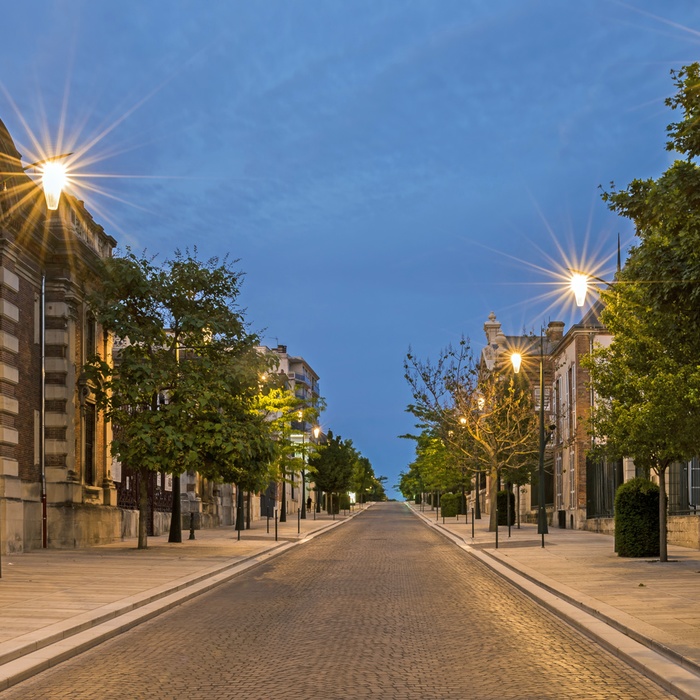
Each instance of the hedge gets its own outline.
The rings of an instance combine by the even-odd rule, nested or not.
[[[659,486],[647,479],[639,477],[622,484],[617,490],[615,498],[615,544],[618,555],[626,557],[640,557],[659,556]]]

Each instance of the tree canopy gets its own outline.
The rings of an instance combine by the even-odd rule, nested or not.
[[[696,63],[672,73],[678,93],[665,101],[667,105],[682,112],[681,120],[668,126],[667,149],[686,155],[686,160],[676,160],[658,179],[634,180],[622,191],[613,186],[602,195],[611,210],[633,221],[638,242],[630,250],[628,260],[611,289],[601,292],[605,306],[601,319],[614,337],[609,348],[596,349],[591,366],[592,383],[600,399],[592,413],[592,428],[600,438],[598,450],[615,457],[630,456],[637,466],[653,470],[659,475],[660,491],[661,559],[666,561],[666,469],[675,461],[686,460],[700,452],[700,321],[700,170],[695,161],[700,151],[700,66]]]
[[[351,487],[356,466],[359,455],[349,439],[343,439],[340,435],[334,436],[332,431],[328,431],[326,444],[320,447],[318,451],[311,455],[309,464],[313,470],[314,480],[319,489],[327,493],[340,493],[347,492]]]
[[[269,426],[256,405],[259,376],[267,361],[255,351],[256,335],[249,333],[237,304],[241,276],[226,259],[199,260],[196,252],[178,252],[159,267],[153,260],[127,250],[124,255],[103,261],[101,290],[89,298],[96,320],[116,338],[113,356],[91,358],[85,368],[96,402],[115,427],[111,453],[146,477],[149,471],[165,471],[177,475],[190,468],[208,477],[259,483],[265,478],[274,455]],[[139,547],[146,547],[146,496],[143,488],[140,509]]]
[[[497,481],[500,475],[514,475],[531,470],[536,465],[538,452],[538,432],[531,391],[524,374],[515,375],[498,365],[489,370],[475,362],[468,339],[463,339],[456,348],[449,346],[440,352],[437,361],[420,360],[409,351],[404,362],[405,376],[411,389],[413,401],[406,409],[417,418],[421,435],[417,442],[417,468],[424,486],[438,488],[437,484],[459,483],[457,478],[464,470],[470,477],[481,470],[491,476],[491,527],[495,529]]]

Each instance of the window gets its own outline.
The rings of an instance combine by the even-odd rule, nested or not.
[[[568,370],[567,377],[567,415],[568,421],[567,425],[569,438],[573,437],[575,426],[575,366],[571,365]]]
[[[694,457],[690,463],[690,493],[689,502],[694,511],[700,506],[700,460],[698,457]]]
[[[85,320],[85,355],[86,359],[92,357],[97,353],[96,332],[96,323],[95,318],[92,313],[87,313]]]
[[[574,510],[577,506],[576,489],[576,457],[574,449],[571,449],[569,455],[569,507]]]
[[[563,482],[562,459],[562,454],[558,452],[555,458],[556,495],[556,506],[557,510],[563,510]]]
[[[557,377],[555,384],[555,418],[556,442],[560,445],[562,442],[562,408],[561,403],[562,399],[561,382],[561,377]]]
[[[545,412],[549,412],[551,409],[550,405],[551,395],[552,391],[550,387],[545,387],[544,400],[544,408]],[[534,397],[535,409],[539,412],[540,404],[540,387],[536,386],[534,389]]]
[[[95,447],[96,425],[96,411],[95,404],[87,403],[85,406],[85,446],[84,477],[85,483],[89,485],[94,485],[96,477],[95,470]]]

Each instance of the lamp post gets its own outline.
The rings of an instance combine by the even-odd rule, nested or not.
[[[543,334],[541,328],[540,337],[539,380],[539,451],[538,478],[538,532],[541,536],[541,545],[544,549],[545,543],[544,535],[548,533],[548,528],[545,504],[544,467],[545,436],[544,421],[544,367]],[[511,361],[516,375],[520,370],[522,359],[522,355],[516,352],[511,354]]]
[[[462,478],[461,481],[462,503],[462,509],[465,515],[465,522],[467,522],[467,504],[466,500],[465,479],[466,470],[464,464],[461,469]],[[465,416],[461,416],[459,421],[462,427],[466,426],[467,420]]]
[[[299,418],[301,423],[302,443],[302,458],[301,481],[301,487],[302,491],[301,496],[301,508],[300,519],[306,519],[306,510],[305,477],[305,467],[306,463],[305,446],[305,424],[303,418],[303,412],[299,410]]]
[[[316,496],[315,513],[321,513],[320,490],[318,485],[316,482],[315,486]],[[313,430],[314,436],[317,440],[321,433],[321,428],[317,425]]]

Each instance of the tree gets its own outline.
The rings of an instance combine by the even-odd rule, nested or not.
[[[311,455],[309,463],[314,472],[314,479],[318,488],[323,491],[331,494],[335,493],[339,494],[348,491],[351,485],[358,454],[349,439],[343,440],[341,436],[334,436],[332,432],[328,431],[326,444],[319,447],[318,451]],[[329,513],[332,509],[332,504],[330,504]]]
[[[602,293],[605,308],[601,318],[614,337],[610,348],[596,350],[590,367],[593,386],[602,399],[592,413],[592,426],[597,436],[604,436],[597,449],[607,455],[632,457],[636,466],[655,471],[659,478],[660,559],[667,562],[667,512],[666,471],[671,463],[688,459],[700,452],[700,367],[697,362],[700,351],[700,171],[695,161],[700,152],[700,66],[696,63],[671,73],[678,93],[665,101],[673,110],[682,109],[682,120],[668,126],[667,150],[683,153],[687,160],[677,160],[658,179],[635,180],[625,189],[602,193],[610,209],[633,221],[639,243],[630,250],[628,260],[612,288]]]
[[[457,483],[457,475],[455,455],[440,437],[434,429],[425,428],[417,435],[409,434],[400,437],[415,440],[415,459],[409,466],[408,480],[411,485],[411,494],[442,491],[443,492],[450,490],[453,484]]]
[[[93,357],[84,368],[97,403],[114,426],[112,454],[138,471],[143,485],[151,471],[165,471],[177,476],[187,469],[200,471],[210,477],[238,480],[260,468],[272,454],[269,445],[269,429],[254,407],[259,363],[253,350],[257,338],[247,331],[242,314],[236,306],[240,277],[227,260],[199,261],[196,252],[176,253],[159,268],[153,261],[127,250],[125,255],[103,260],[102,288],[89,299],[97,321],[116,339],[113,357]],[[139,548],[146,548],[147,492],[143,487],[140,497]]]
[[[353,474],[351,489],[355,492],[360,503],[364,503],[367,501],[381,501],[386,500],[386,496],[384,485],[386,478],[382,476],[378,477],[375,474],[370,460],[366,457],[360,455],[356,458]]]
[[[286,491],[285,486],[297,471],[306,471],[313,472],[313,467],[308,466],[309,458],[316,450],[317,446],[309,440],[298,442],[293,440],[294,433],[304,428],[306,423],[315,423],[326,406],[323,397],[316,397],[311,404],[306,400],[298,397],[287,387],[286,382],[279,374],[266,372],[266,378],[258,397],[258,409],[267,421],[274,436],[275,455],[274,462],[275,472],[274,481],[281,481],[283,490],[280,517],[281,522],[286,521]],[[276,357],[272,356],[269,361],[277,362]]]
[[[413,399],[407,410],[419,419],[419,426],[429,429],[434,437],[439,438],[451,454],[471,471],[485,471],[490,477],[490,529],[496,529],[496,502],[499,478],[503,470],[509,473],[529,469],[536,463],[538,451],[538,432],[531,391],[524,375],[513,376],[497,365],[491,370],[479,366],[474,360],[468,341],[464,338],[456,349],[450,346],[441,351],[436,362],[418,360],[409,351],[404,362],[405,376],[412,391]]]

